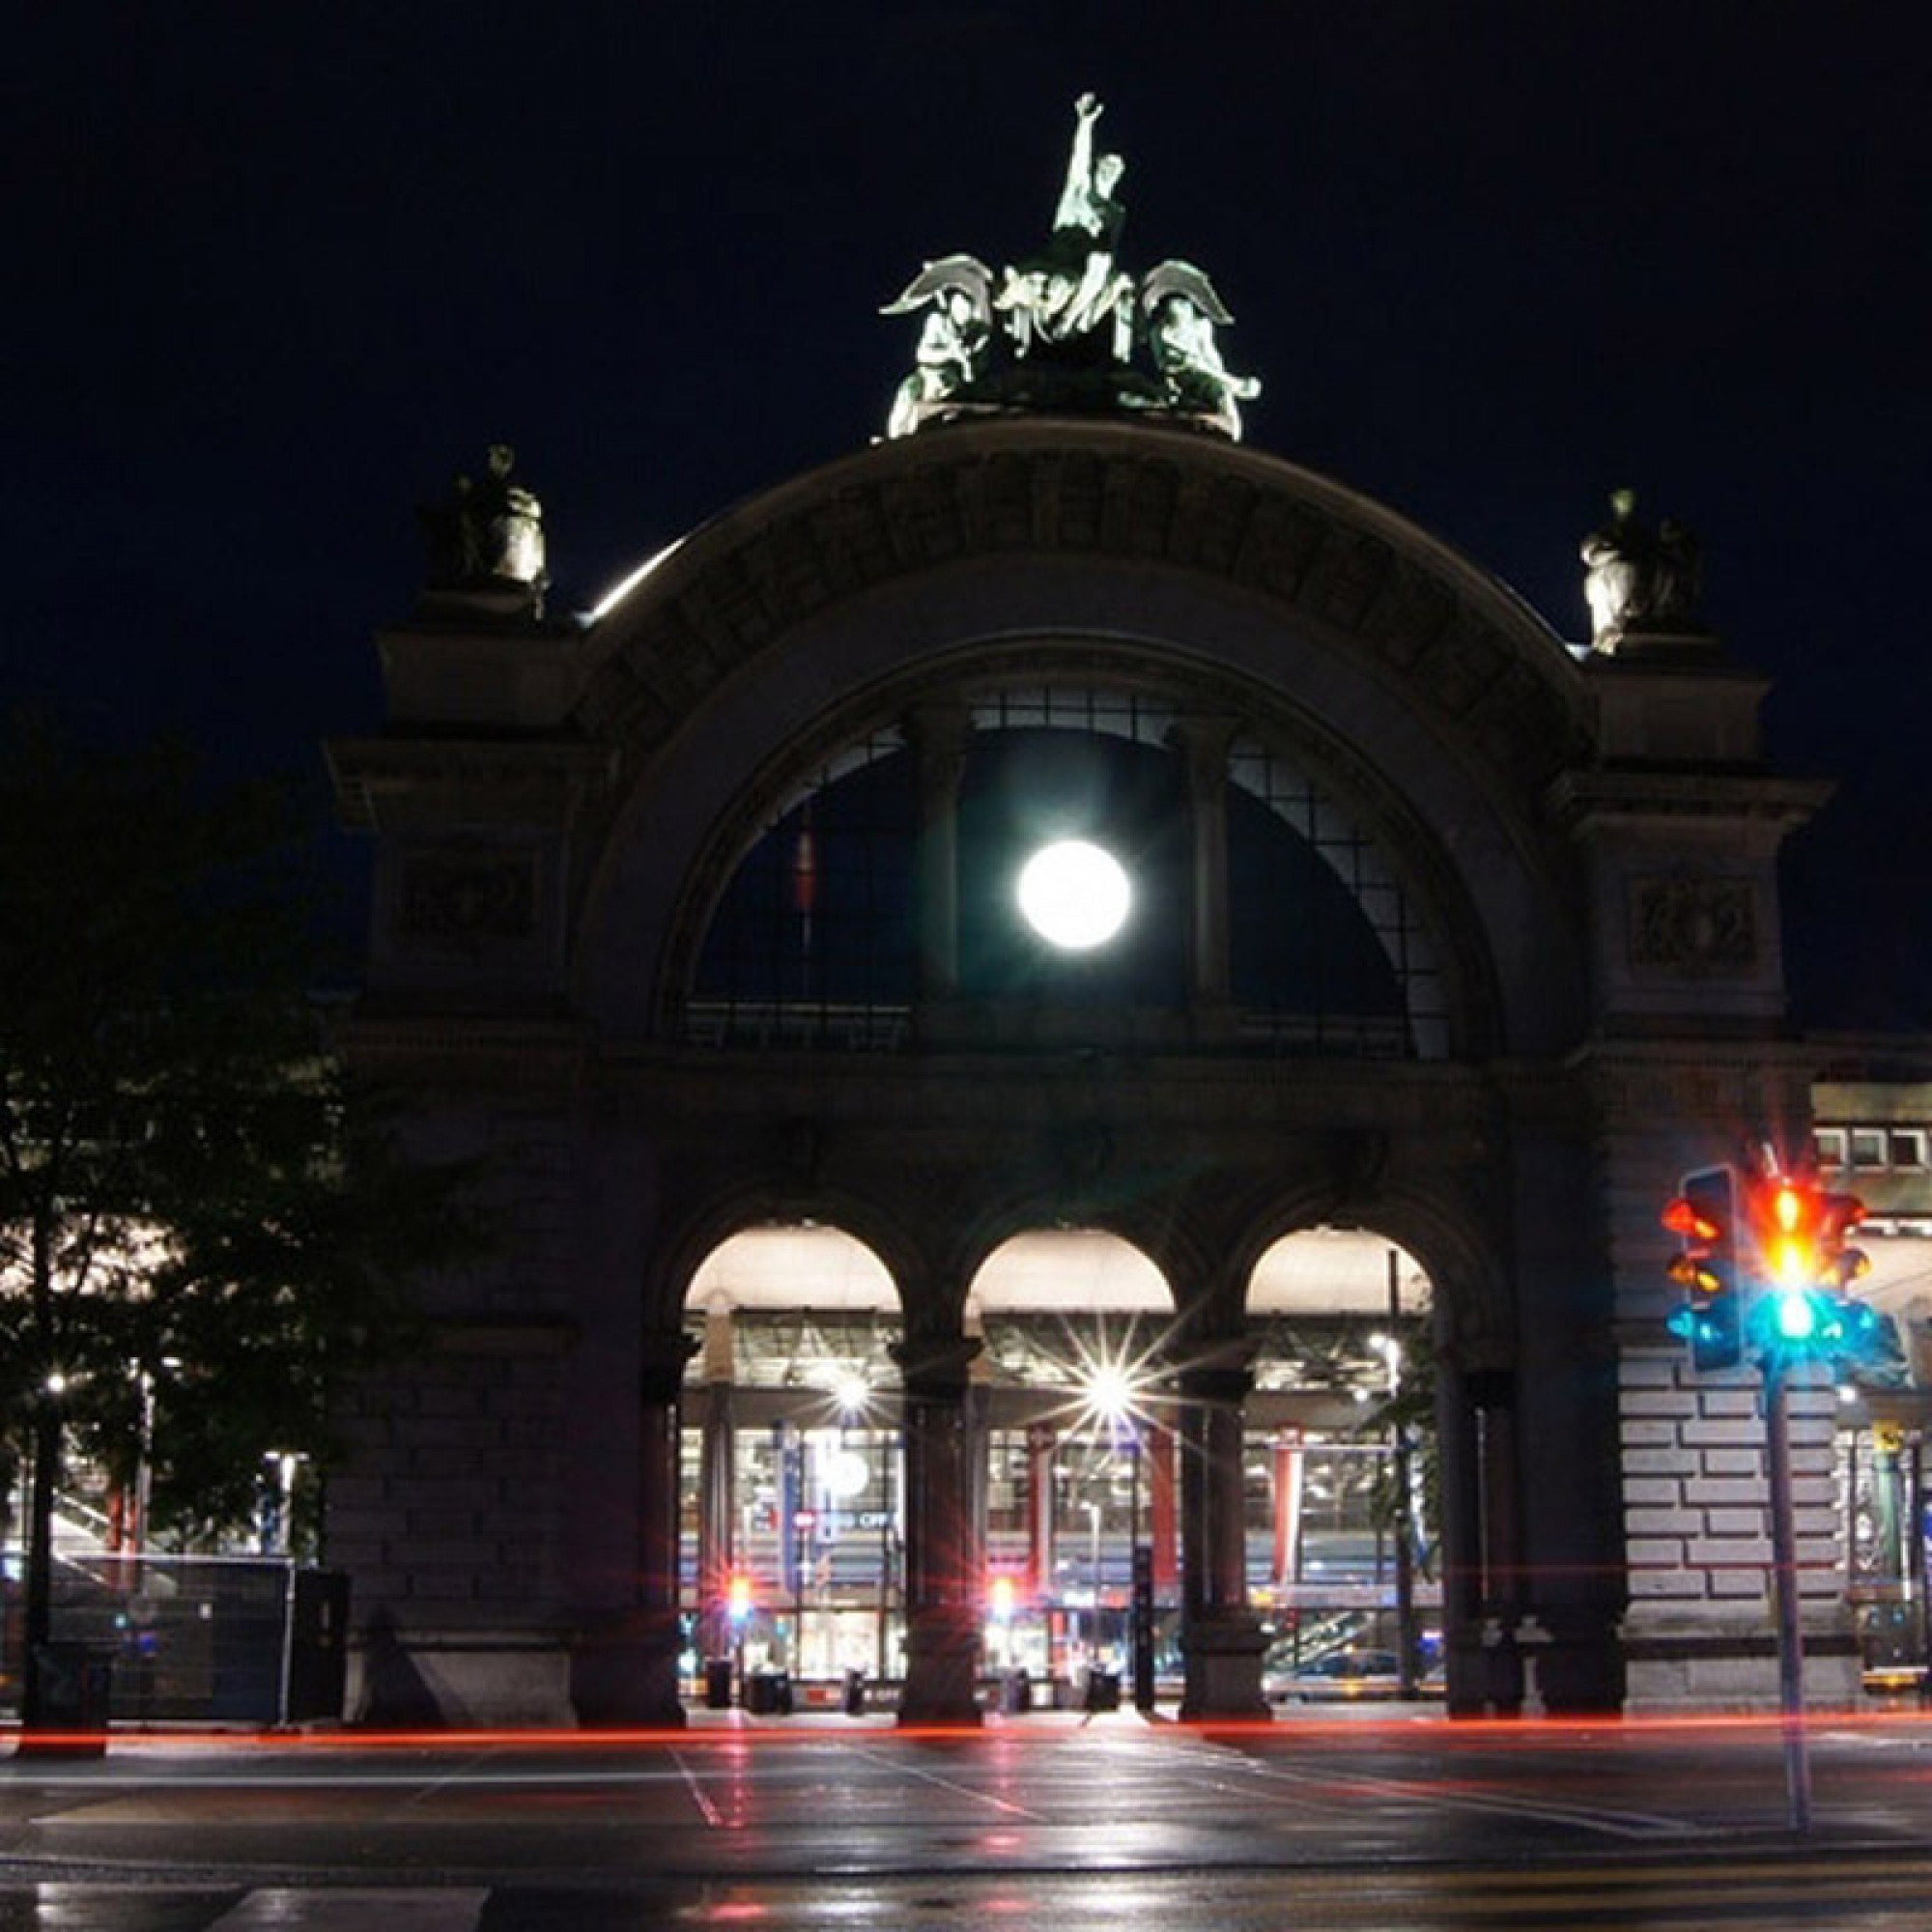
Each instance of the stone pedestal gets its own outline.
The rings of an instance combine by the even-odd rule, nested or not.
[[[955,1728],[980,1726],[983,1720],[976,1693],[980,1636],[977,1617],[971,1606],[928,1606],[909,1622],[907,1634],[907,1673],[897,1719],[901,1725],[938,1725]]]
[[[1179,1716],[1184,1720],[1217,1719],[1247,1720],[1265,1719],[1270,1714],[1262,1689],[1262,1660],[1268,1640],[1258,1620],[1246,1611],[1233,1611],[1196,1620],[1183,1634],[1184,1688]]]
[[[676,1615],[656,1610],[633,1612],[580,1634],[570,1659],[570,1701],[578,1723],[586,1728],[680,1729],[687,1723],[678,1675],[679,1630]]]

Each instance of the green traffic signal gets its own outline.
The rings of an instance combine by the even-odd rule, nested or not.
[[[1867,1257],[1846,1243],[1846,1236],[1864,1216],[1863,1205],[1851,1195],[1827,1192],[1803,1177],[1750,1173],[1726,1165],[1687,1173],[1662,1219],[1682,1244],[1666,1265],[1670,1280],[1686,1292],[1684,1303],[1667,1318],[1668,1330],[1688,1342],[1692,1368],[1700,1374],[1737,1366],[1748,1351],[1767,1361],[1833,1360],[1849,1365],[1884,1353],[1885,1324],[1872,1309],[1849,1296],[1849,1285],[1870,1268]]]
[[[1825,1330],[1815,1299],[1810,1292],[1803,1289],[1784,1289],[1775,1292],[1771,1299],[1774,1330],[1778,1341],[1790,1348],[1800,1349],[1814,1342]]]

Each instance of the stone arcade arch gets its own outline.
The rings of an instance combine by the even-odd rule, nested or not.
[[[1438,1293],[1449,1697],[1458,1710],[1519,1705],[1518,1638],[1536,1645],[1535,1692],[1553,1708],[1614,1707],[1628,1659],[1747,1645],[1707,1577],[1687,1625],[1625,1604],[1618,1422],[1698,1408],[1655,1347],[1655,1181],[1739,1120],[1804,1121],[1802,1064],[1769,1043],[1782,1012],[1775,872],[1777,840],[1816,798],[1758,764],[1755,682],[1708,642],[1594,657],[1566,645],[1492,577],[1388,509],[1280,460],[1152,424],[1029,417],[937,428],[792,479],[696,530],[592,623],[549,625],[443,600],[382,639],[389,715],[384,738],[331,748],[345,817],[377,834],[375,934],[354,1047],[416,1092],[426,1139],[500,1145],[515,1241],[442,1304],[479,1414],[542,1454],[441,1476],[406,1406],[371,1429],[335,1537],[359,1594],[474,1712],[677,1722],[677,1409],[689,1353],[682,1296],[706,1252],[741,1228],[818,1220],[864,1239],[897,1285],[907,1455],[907,1714],[971,1723],[980,1645],[970,1489],[975,1273],[1003,1239],[1032,1228],[1102,1228],[1145,1253],[1172,1289],[1191,1444],[1181,1637],[1189,1713],[1259,1711],[1263,1638],[1239,1558],[1239,1445],[1256,1348],[1243,1299],[1257,1261],[1286,1232],[1370,1226],[1418,1258]],[[1169,952],[1158,989],[962,976],[979,766],[1020,704],[1072,696],[1161,716],[1158,734],[1084,719],[1070,737],[1125,746],[1166,814]],[[889,737],[907,760],[904,892],[893,901],[911,962],[894,1026],[712,1026],[707,939],[770,829]],[[1282,1024],[1232,962],[1261,901],[1230,881],[1341,878],[1376,957],[1400,960],[1400,1022],[1380,1041]],[[505,1593],[436,1548],[479,1549],[505,1517],[533,1526],[526,1588]],[[1244,870],[1247,836],[1317,854],[1302,869]],[[1535,1441],[1537,1481],[1523,1482],[1515,1444]]]
[[[1417,1263],[1397,1245],[1365,1230],[1325,1227],[1282,1236],[1259,1257],[1244,1300],[1255,1347],[1255,1387],[1246,1405],[1247,1578],[1269,1638],[1267,1685],[1362,1651],[1396,1658],[1396,1677],[1412,1690],[1440,1656],[1441,1577],[1435,1388],[1436,1356],[1432,1284]]]
[[[896,1342],[900,1328],[897,1288],[875,1253],[837,1227],[807,1225],[752,1227],[724,1238],[703,1259],[690,1284],[685,1308],[699,1331],[682,1394],[683,1451],[680,1604],[698,1658],[731,1661],[743,1695],[746,1670],[766,1662],[829,1679],[849,1668],[885,1675],[895,1639],[890,1618],[901,1512],[896,1469]]]

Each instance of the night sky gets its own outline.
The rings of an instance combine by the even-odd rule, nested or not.
[[[1484,561],[1572,639],[1587,629],[1575,547],[1620,483],[1704,538],[1707,613],[1738,659],[1776,680],[1767,714],[1777,761],[1843,783],[1789,865],[1803,1011],[1819,1020],[1932,1025],[1931,812],[1925,760],[1932,151],[1929,32],[1915,9],[1388,5],[1240,7],[628,5],[198,0],[191,7],[52,7],[12,39],[3,114],[10,207],[7,696],[53,698],[110,734],[186,727],[230,770],[292,769],[320,786],[319,740],[378,727],[374,630],[406,614],[421,577],[412,511],[504,439],[545,505],[555,611],[586,608],[643,556],[742,497],[876,436],[918,326],[876,314],[928,257],[963,249],[999,264],[1044,241],[1080,90],[1106,101],[1101,140],[1127,157],[1122,262],[1137,272],[1172,254],[1207,267],[1237,320],[1221,340],[1230,367],[1264,379],[1247,440],[1381,498]]]

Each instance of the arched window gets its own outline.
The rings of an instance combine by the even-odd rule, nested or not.
[[[1277,1047],[1436,1058],[1447,1049],[1444,993],[1432,940],[1379,851],[1350,815],[1282,753],[1246,735],[1230,750],[1229,836],[1232,992],[1251,1037],[1270,1038]]]
[[[947,793],[956,886],[956,994],[968,1002],[1091,1011],[1140,1009],[1179,1014],[1190,1001],[1196,839],[1185,759],[1177,743],[1178,705],[1163,696],[1101,686],[1041,684],[975,694],[964,761]],[[743,853],[715,907],[697,955],[685,1020],[691,1037],[720,1045],[791,1044],[875,1052],[908,1045],[920,977],[921,775],[917,749],[903,730],[888,725],[856,740],[796,785]],[[1437,1057],[1446,1049],[1444,993],[1430,935],[1377,843],[1334,797],[1279,749],[1246,734],[1232,745],[1224,799],[1234,1047],[1245,1052]],[[1059,951],[1029,928],[1015,902],[1018,871],[1038,846],[1071,837],[1102,845],[1127,872],[1133,905],[1118,938],[1085,952]]]
[[[873,1050],[903,1045],[916,980],[915,848],[918,812],[913,756],[896,728],[867,735],[816,770],[781,804],[737,866],[712,917],[698,958],[687,1026],[696,1038],[722,1044],[812,1044]]]

